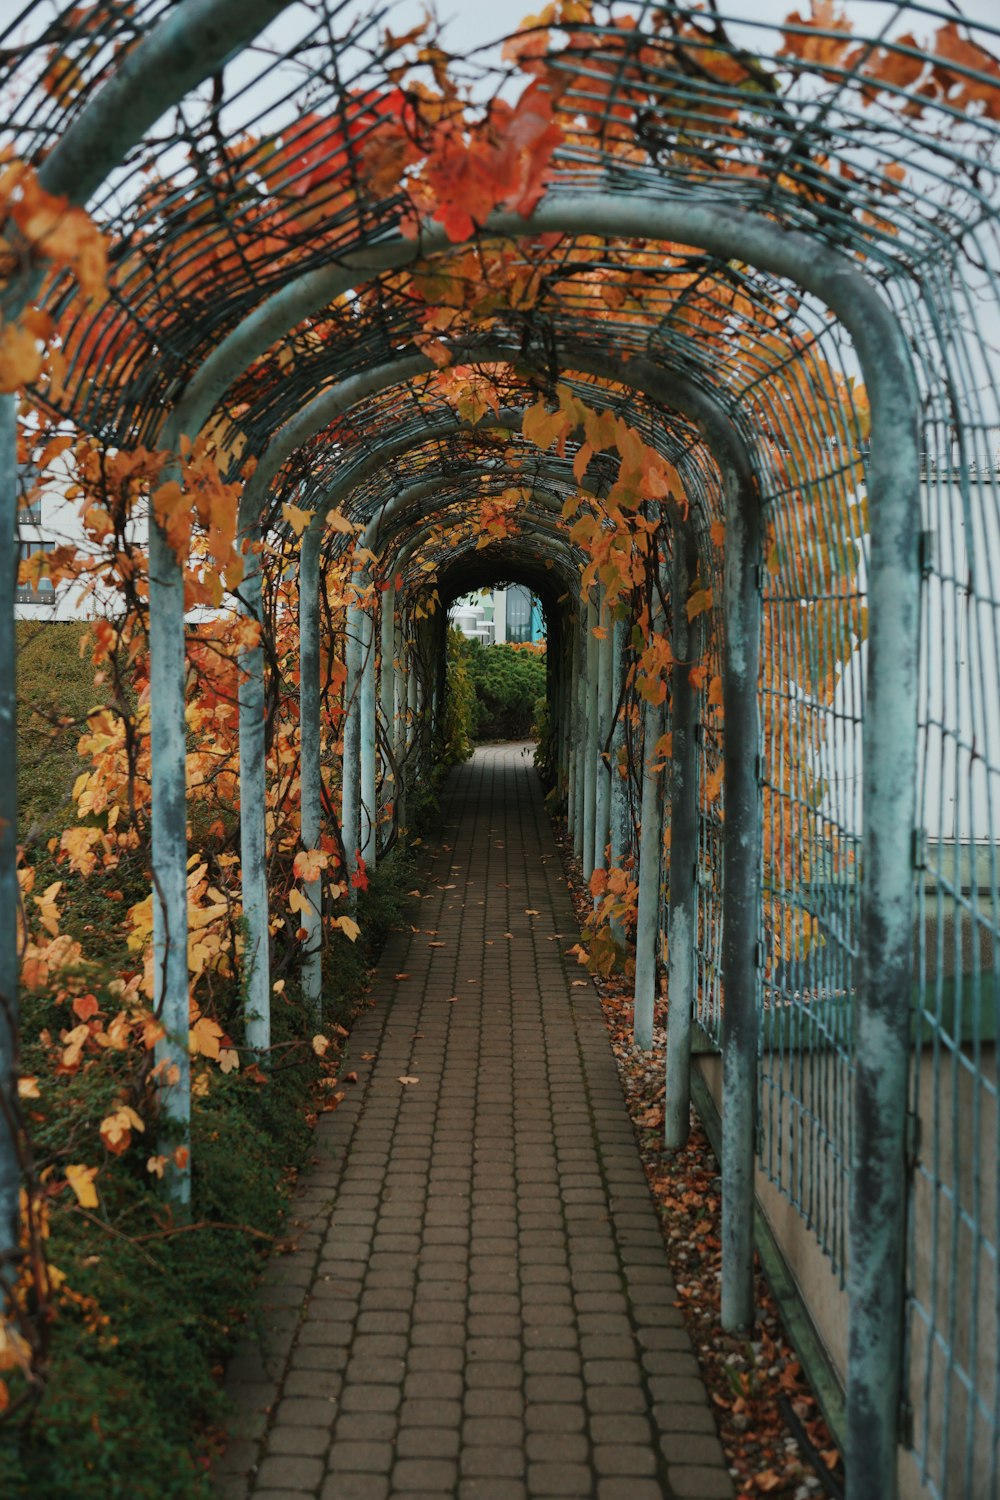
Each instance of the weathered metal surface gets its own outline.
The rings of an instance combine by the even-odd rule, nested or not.
[[[18,1246],[20,1167],[16,1134],[18,1113],[17,1090],[19,952],[17,927],[20,899],[17,870],[16,642],[14,624],[14,601],[18,564],[16,540],[17,476],[17,396],[0,394],[0,1303],[6,1304],[6,1293],[12,1281]]]
[[[696,901],[697,844],[699,808],[696,746],[697,700],[690,678],[689,662],[699,659],[699,633],[687,616],[687,602],[697,571],[697,554],[688,528],[675,531],[671,591],[672,613],[671,643],[675,663],[671,675],[670,837],[668,939],[668,998],[664,1140],[669,1148],[680,1148],[688,1139],[690,1116],[691,1025],[695,1001],[694,939],[697,918]]]
[[[300,837],[303,850],[319,849],[322,829],[321,710],[319,618],[320,537],[308,532],[303,536],[299,564],[299,675],[300,775]],[[318,1024],[322,1016],[322,874],[304,884],[303,891],[309,907],[300,914],[302,930],[302,993]]]

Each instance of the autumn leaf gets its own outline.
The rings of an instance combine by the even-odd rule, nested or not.
[[[713,591],[710,587],[693,590],[686,604],[686,613],[689,622],[701,614],[711,610],[713,603]]]
[[[295,857],[293,864],[293,873],[296,879],[306,883],[310,883],[316,880],[322,871],[329,867],[329,855],[320,849],[301,850]]]
[[[291,503],[283,503],[282,508],[282,516],[297,537],[301,536],[316,512],[297,507]]]
[[[192,1056],[203,1055],[211,1059],[218,1059],[220,1054],[220,1044],[224,1034],[217,1022],[206,1016],[199,1016],[189,1030],[189,1050]]]
[[[65,1172],[66,1178],[80,1206],[86,1209],[92,1209],[98,1206],[99,1201],[94,1182],[98,1171],[98,1167],[90,1167],[80,1164],[67,1165]]]
[[[321,1034],[313,1035],[311,1043],[312,1051],[319,1057],[324,1057],[330,1045],[330,1039]]]
[[[356,941],[360,933],[360,925],[352,918],[345,913],[336,917],[333,921],[333,925],[339,928],[352,943]]]
[[[128,1106],[122,1105],[103,1120],[99,1129],[100,1138],[109,1151],[117,1155],[123,1153],[130,1145],[133,1131],[144,1132],[145,1128],[144,1123],[135,1111]]]
[[[408,1086],[414,1085],[420,1082],[419,1077],[411,1075],[402,1075],[397,1080],[401,1085]]]
[[[354,523],[349,520],[339,509],[334,508],[326,513],[326,524],[336,533],[353,535],[357,529]]]
[[[0,331],[0,392],[10,393],[34,382],[42,371],[43,355],[39,349],[34,335],[21,325],[9,324]]]

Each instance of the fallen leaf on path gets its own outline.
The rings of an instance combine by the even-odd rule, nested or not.
[[[410,1075],[399,1076],[398,1081],[403,1085],[413,1085],[419,1083],[419,1077]]]

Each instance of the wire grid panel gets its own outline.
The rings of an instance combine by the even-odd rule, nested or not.
[[[920,1474],[935,1494],[986,1500],[1000,1489],[1000,1384],[997,1373],[1000,1315],[998,1192],[997,1009],[1000,992],[1000,888],[997,856],[1000,833],[1000,412],[995,385],[951,342],[946,348],[945,377],[930,384],[921,491],[924,571],[921,677],[922,728],[919,821],[914,853],[917,876],[917,930],[910,1116],[913,1166],[908,1275],[910,1359],[914,1446]],[[967,326],[979,300],[967,277],[950,277],[948,287],[955,327]]]

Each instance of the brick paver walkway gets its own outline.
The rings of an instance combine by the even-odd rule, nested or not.
[[[594,1497],[616,1500],[733,1495],[697,1365],[680,1314],[596,993],[564,951],[577,937],[573,913],[526,747],[482,748],[450,781],[441,816],[441,844],[412,920],[421,930],[394,935],[377,970],[375,1006],[354,1027],[345,1068],[360,1075],[337,1112],[320,1116],[315,1160],[294,1201],[299,1249],[270,1263],[261,1291],[261,1346],[249,1344],[230,1366],[229,1387],[239,1412],[218,1481],[226,1498],[369,1500],[416,1495],[492,1500]]]

